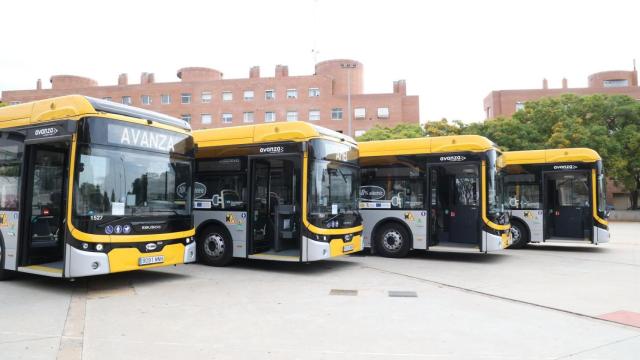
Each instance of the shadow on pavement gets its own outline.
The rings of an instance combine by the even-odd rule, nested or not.
[[[427,261],[459,262],[482,264],[492,264],[500,262],[507,259],[504,253],[496,254],[498,253],[486,253],[488,254],[480,253],[449,252],[429,251],[428,252],[422,251],[414,251],[409,254],[408,258],[424,259]]]
[[[579,245],[581,244],[571,245],[564,244],[546,245],[529,244],[522,249],[517,249],[512,251],[525,251],[530,250],[553,251],[567,252],[586,253],[604,253],[610,250],[603,246],[593,245]]]
[[[352,267],[358,266],[358,264],[350,262],[331,259],[306,263],[288,262],[283,262],[267,260],[249,259],[234,259],[231,265],[222,269],[229,270],[236,269],[275,272],[280,273],[306,275],[336,271],[340,271]],[[222,268],[210,267],[211,271],[215,271]],[[205,265],[198,265],[202,267],[208,267]]]
[[[76,289],[87,288],[90,290],[114,289],[122,287],[131,287],[133,283],[136,285],[150,283],[172,281],[180,280],[188,277],[188,274],[173,273],[169,272],[146,270],[138,270],[140,271],[125,272],[74,279],[76,280],[53,278],[25,273],[16,273],[13,279],[7,281],[14,286],[37,288],[41,290],[54,292],[67,293]]]

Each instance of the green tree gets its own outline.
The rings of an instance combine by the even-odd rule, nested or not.
[[[400,124],[394,127],[384,127],[377,125],[367,131],[366,133],[359,137],[357,137],[357,141],[364,142],[364,141],[383,140],[393,139],[414,138],[425,136],[425,132],[421,126],[417,124]]]
[[[612,96],[602,95],[579,96],[571,94],[553,98],[548,98],[527,102],[524,110],[519,111],[509,118],[500,118],[470,125],[464,129],[463,133],[483,135],[493,140],[505,150],[518,150],[573,147],[588,147],[597,151],[602,157],[607,174],[617,182],[623,184],[630,194],[633,209],[638,209],[638,194],[640,190],[640,159],[636,156],[640,146],[640,103],[628,96],[616,95]]]
[[[7,105],[7,104],[3,102],[0,101],[0,107],[8,106]]]
[[[426,123],[424,127],[427,136],[436,136],[459,135],[462,133],[466,126],[464,123],[458,120],[452,121],[454,122],[450,124],[446,118],[444,118],[439,121],[430,121]]]

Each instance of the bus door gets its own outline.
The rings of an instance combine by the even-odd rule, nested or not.
[[[545,217],[546,227],[546,234],[545,238],[574,239],[584,239],[590,237],[591,225],[591,209],[589,178],[589,173],[584,171],[574,171],[570,172],[550,172],[544,173],[546,212]]]
[[[479,168],[477,164],[473,163],[458,164],[437,164],[428,166],[429,180],[428,185],[430,222],[429,246],[439,245],[464,244],[479,245],[481,239],[479,226],[481,206]]]
[[[67,163],[69,143],[49,143],[45,144],[27,145],[27,153],[28,159],[26,173],[24,206],[25,216],[23,222],[21,259],[21,266],[40,265],[46,265],[62,276],[65,230],[65,226],[67,175]]]
[[[251,179],[249,194],[251,200],[249,209],[250,219],[250,245],[249,254],[272,254],[282,256],[295,257],[296,262],[300,258],[301,242],[300,230],[301,226],[300,187],[300,161],[299,156],[268,156],[264,157],[250,157]]]

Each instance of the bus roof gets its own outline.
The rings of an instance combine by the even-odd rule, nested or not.
[[[530,150],[524,151],[512,151],[503,153],[503,160],[505,165],[536,164],[575,162],[587,162],[585,163],[595,162],[602,159],[597,152],[588,148],[566,148],[564,149]]]
[[[190,126],[186,121],[159,113],[114,102],[80,95],[69,95],[67,96],[57,97],[20,104],[8,106],[0,108],[0,127],[15,126],[16,122],[20,126],[31,125],[66,119],[77,119],[81,116],[86,115],[97,115],[101,113],[105,113],[114,114],[158,122],[167,125],[177,127],[183,130],[191,130]]]
[[[324,138],[335,141],[341,142],[345,142],[356,145],[356,142],[350,137],[341,133],[305,122],[299,121],[293,122],[286,122],[240,126],[220,128],[197,130],[193,132],[194,139],[199,148],[247,144],[253,144],[288,141],[300,142],[309,140],[313,138]]]
[[[457,136],[425,137],[420,138],[388,140],[361,142],[359,144],[360,157],[388,156],[399,155],[408,155],[429,154],[455,152],[481,152],[498,148],[491,140],[484,137],[476,135],[459,135]]]

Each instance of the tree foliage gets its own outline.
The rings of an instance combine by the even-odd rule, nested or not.
[[[421,137],[425,136],[425,131],[420,125],[414,124],[400,124],[394,127],[384,127],[377,125],[367,131],[366,133],[359,137],[357,137],[357,141],[364,142],[364,141],[383,140]]]
[[[8,106],[7,105],[7,104],[3,102],[0,101],[0,107]]]
[[[640,103],[631,97],[620,95],[609,96],[603,95],[577,96],[571,94],[553,98],[548,98],[527,102],[524,109],[517,112],[511,117],[502,117],[480,123],[464,125],[461,132],[454,127],[451,131],[441,134],[477,134],[489,138],[498,144],[504,150],[521,150],[578,147],[587,147],[596,150],[602,157],[607,174],[631,192],[632,209],[638,207],[637,197],[640,190],[640,157],[636,155],[640,149]],[[443,124],[439,128],[447,128]]]

